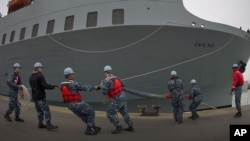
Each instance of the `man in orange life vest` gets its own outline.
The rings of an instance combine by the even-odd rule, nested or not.
[[[233,78],[233,82],[230,94],[231,95],[234,90],[235,92],[235,102],[236,108],[238,112],[236,113],[234,117],[240,117],[242,116],[241,109],[241,101],[242,87],[244,84],[244,79],[242,74],[239,70],[239,68],[237,64],[233,64],[232,68],[234,73]]]
[[[123,130],[121,124],[115,115],[116,115],[118,111],[120,112],[124,119],[124,120],[128,126],[128,128],[123,129],[126,131],[134,132],[133,123],[127,111],[127,98],[125,93],[123,90],[124,85],[122,81],[111,73],[112,69],[110,66],[105,66],[104,69],[104,71],[106,78],[103,82],[102,86],[103,90],[103,94],[108,96],[111,100],[111,102],[108,107],[107,110],[107,117],[112,124],[116,127],[111,133],[113,134],[117,134]]]
[[[64,75],[66,79],[65,81],[61,83],[61,91],[63,98],[64,102],[67,103],[70,110],[79,117],[86,123],[87,127],[86,131],[85,132],[86,135],[96,135],[99,131],[100,133],[101,128],[96,126],[94,122],[95,114],[95,113],[92,107],[87,103],[82,101],[80,93],[80,91],[89,91],[98,90],[101,88],[97,86],[94,86],[96,87],[89,85],[82,85],[76,81],[74,81],[74,72],[72,68],[69,67],[64,69]]]

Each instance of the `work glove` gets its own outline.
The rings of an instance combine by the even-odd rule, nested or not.
[[[172,99],[173,98],[172,94],[168,93],[167,95],[166,93],[166,99]]]
[[[231,88],[231,92],[233,92],[235,89],[236,88]]]
[[[232,94],[232,93],[235,89],[235,87],[232,87],[230,93],[231,96]]]
[[[185,99],[189,99],[189,95],[187,94],[183,94],[183,98]]]

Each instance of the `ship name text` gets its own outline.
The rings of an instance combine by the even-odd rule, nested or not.
[[[215,48],[216,44],[212,43],[207,43],[203,42],[205,43],[201,42],[195,42],[194,45],[194,47],[205,48]]]

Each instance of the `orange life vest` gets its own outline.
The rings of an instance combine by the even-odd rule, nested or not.
[[[82,101],[81,96],[79,91],[75,92],[71,92],[69,88],[69,84],[71,83],[63,83],[65,84],[61,84],[61,95],[62,93],[63,100],[65,103],[69,103],[74,102],[72,103],[76,102],[80,102]]]
[[[113,89],[109,90],[108,95],[109,98],[113,99],[115,96],[123,91],[123,88],[121,80],[118,78],[112,78],[111,81],[113,81]]]

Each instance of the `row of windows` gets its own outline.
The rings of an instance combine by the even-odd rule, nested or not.
[[[120,24],[124,24],[124,9],[114,9],[113,11],[112,20],[112,24],[115,25]],[[98,12],[90,12],[87,14],[87,18],[86,27],[95,27],[97,26]],[[73,15],[69,16],[68,15],[65,19],[64,27],[64,31],[68,31],[73,29],[75,16]],[[49,20],[47,24],[46,34],[50,34],[54,32],[55,20]],[[32,29],[31,36],[32,37],[36,37],[38,34],[39,28],[39,24],[35,24]],[[19,40],[23,40],[25,37],[26,27],[25,27],[23,28],[22,28],[20,33]],[[14,41],[15,35],[15,31],[12,31],[10,35],[10,39],[9,41],[10,43]],[[3,34],[2,39],[2,45],[4,45],[6,41],[7,34]]]

